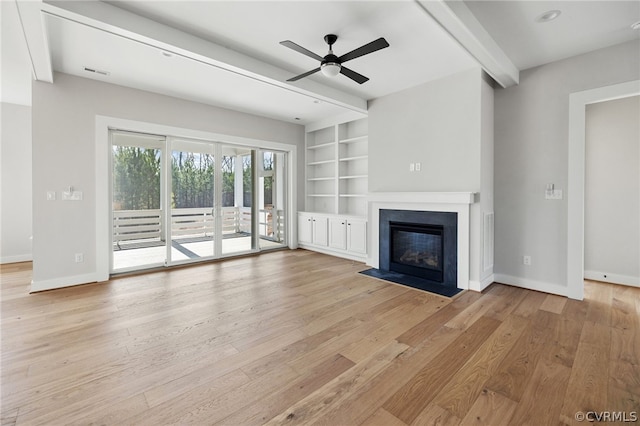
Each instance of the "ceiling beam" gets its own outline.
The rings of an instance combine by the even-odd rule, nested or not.
[[[462,0],[415,0],[423,10],[427,13],[437,22],[465,49],[474,57],[487,73],[499,84],[503,87],[508,87],[519,83],[519,71],[476,18]]]
[[[53,83],[53,73],[47,35],[45,29],[41,10],[42,4],[42,0],[28,1],[19,1],[15,0],[21,27],[26,41],[33,77],[35,80]]]
[[[275,86],[360,113],[367,113],[367,102],[363,99],[307,79],[292,85],[285,80],[291,76],[291,72],[260,61],[251,57],[225,47],[102,2],[54,1],[47,0],[41,5],[44,13],[66,19],[123,37],[133,41],[155,47],[160,51],[164,51],[187,58]]]

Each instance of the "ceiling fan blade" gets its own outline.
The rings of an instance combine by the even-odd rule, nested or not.
[[[320,67],[317,68],[302,74],[289,79],[286,81],[296,81],[303,78],[320,71]]]
[[[324,58],[295,43],[289,40],[284,41],[280,42],[280,44],[296,51],[310,57],[319,61],[322,61]]]
[[[384,48],[389,47],[389,43],[382,37],[358,48],[339,57],[337,62],[342,63],[376,51]]]
[[[362,84],[369,80],[370,79],[350,69],[343,66],[341,66],[340,73],[360,84]]]

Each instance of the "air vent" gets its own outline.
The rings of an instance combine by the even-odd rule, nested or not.
[[[83,67],[86,72],[89,72],[106,76],[110,76],[110,72],[95,69],[87,67]]]

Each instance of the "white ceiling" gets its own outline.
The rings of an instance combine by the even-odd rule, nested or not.
[[[640,0],[626,1],[615,0],[597,1],[472,1],[466,0],[465,4],[518,69],[522,70],[635,39],[640,39],[640,31],[630,28],[633,23],[640,21]],[[560,10],[561,14],[557,19],[547,22],[536,22],[536,18],[550,10]]]
[[[46,0],[37,4],[38,16],[26,16],[29,9],[19,4],[36,75],[42,75],[43,62],[57,71],[302,124],[306,124],[345,114],[366,113],[366,101],[481,65],[502,84],[501,75],[507,75],[507,85],[517,82],[517,69],[523,69],[639,37],[640,32],[629,29],[632,22],[640,20],[639,1],[440,1],[418,0],[366,1],[117,1],[108,3],[96,0],[72,1]],[[322,38],[329,32],[340,36],[333,50],[338,56],[382,36],[389,42],[390,47],[349,62],[347,66],[371,79],[361,86],[341,75],[330,79],[319,73],[290,84],[286,79],[319,66],[314,60],[280,45],[280,41],[291,40],[324,57],[328,48]],[[6,12],[2,17],[3,101],[7,101],[5,95],[19,86],[18,79],[5,83],[7,64],[27,61],[26,46],[14,11],[11,25],[6,24]],[[558,8],[564,12],[556,21],[539,24],[534,21],[542,12]],[[108,71],[109,76],[87,73],[84,67]],[[8,38],[15,41],[9,50],[5,46],[9,29],[17,31]],[[41,27],[41,34],[34,34],[34,27]],[[32,69],[28,64],[13,69]],[[496,62],[501,69],[491,70]]]

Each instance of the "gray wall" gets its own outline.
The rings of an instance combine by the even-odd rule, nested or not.
[[[569,97],[571,93],[640,79],[640,41],[633,41],[520,72],[520,85],[495,91],[495,264],[496,280],[518,285],[550,290],[555,286],[567,287],[567,198],[572,196],[566,192],[568,176],[568,127]],[[564,199],[559,201],[545,200],[544,191],[546,183],[554,183],[557,189],[564,189]],[[532,266],[524,266],[522,260],[523,255],[532,255]]]
[[[27,261],[32,259],[32,247],[31,243],[32,229],[32,188],[31,107],[6,103],[1,103],[0,169],[0,263]]]
[[[55,84],[35,82],[33,86],[33,252],[34,265],[33,282],[64,281],[65,277],[76,277],[75,282],[96,272],[95,243],[95,199],[106,194],[95,194],[95,116],[99,115],[222,134],[303,146],[305,128],[301,126],[165,96],[62,74],[55,74]],[[60,192],[71,185],[85,194],[82,202],[60,201]],[[47,190],[56,190],[58,201],[46,201]],[[74,253],[84,253],[84,263],[74,263]],[[302,160],[299,154],[299,169]]]
[[[585,179],[585,277],[605,281],[640,285],[640,95],[617,100],[588,105],[586,110]]]
[[[481,93],[481,69],[474,69],[373,100],[369,102],[369,192],[419,191],[430,192],[480,191]],[[409,172],[409,163],[421,162],[421,172]]]

